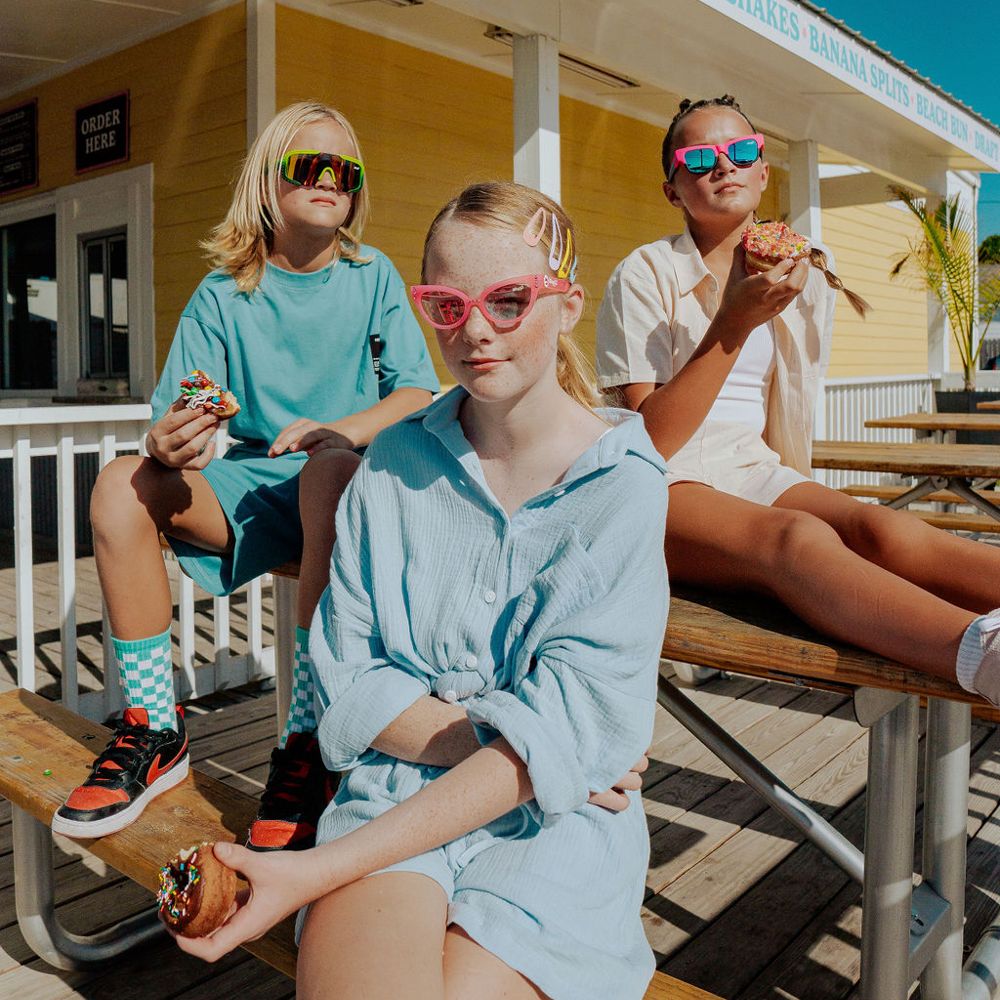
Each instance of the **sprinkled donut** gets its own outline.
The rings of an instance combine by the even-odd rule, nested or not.
[[[214,381],[203,371],[195,369],[186,377],[180,380],[181,395],[185,400],[186,407],[193,410],[200,407],[206,412],[215,414],[224,419],[231,417],[240,411],[240,407],[233,393]]]
[[[744,249],[747,271],[752,274],[768,270],[784,259],[807,259],[811,265],[821,271],[830,287],[843,292],[853,309],[863,318],[871,307],[863,298],[846,288],[840,278],[829,269],[827,257],[823,251],[812,246],[807,238],[795,232],[782,222],[753,222],[742,232],[741,241]]]
[[[159,918],[171,929],[184,937],[202,937],[211,933],[225,921],[235,900],[236,886],[236,874],[215,857],[212,844],[204,843],[183,850],[160,869],[157,897]]]

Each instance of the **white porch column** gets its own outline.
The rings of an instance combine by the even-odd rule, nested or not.
[[[793,230],[815,241],[822,240],[822,228],[818,147],[814,140],[789,141],[789,194],[790,216],[789,224]]]
[[[514,129],[514,180],[539,190],[557,201],[561,198],[560,161],[558,49],[556,40],[542,35],[518,36],[513,37]]]
[[[247,148],[276,113],[276,47],[275,0],[246,0],[246,98]]]

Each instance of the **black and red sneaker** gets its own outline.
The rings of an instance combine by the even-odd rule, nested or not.
[[[177,729],[156,730],[149,728],[147,711],[141,708],[126,708],[121,719],[116,722],[114,736],[102,754],[93,762],[91,776],[74,790],[54,815],[51,825],[53,832],[76,838],[94,838],[117,832],[134,822],[153,798],[178,784],[186,777],[189,768],[188,745],[182,707],[177,705]]]
[[[314,847],[319,818],[336,790],[338,776],[326,770],[322,760],[318,741],[314,733],[297,732],[289,734],[285,747],[272,750],[270,768],[266,786],[262,794],[257,817],[251,825],[246,846],[255,851],[298,850]]]

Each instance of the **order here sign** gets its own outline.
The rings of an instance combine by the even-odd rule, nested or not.
[[[125,162],[129,157],[129,93],[127,91],[76,109],[75,141],[77,173],[116,163]]]

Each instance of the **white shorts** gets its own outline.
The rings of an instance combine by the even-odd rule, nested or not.
[[[682,482],[695,482],[764,506],[771,506],[790,486],[812,481],[795,470],[781,464],[778,454],[767,446],[758,432],[746,425],[706,420],[691,439],[668,460],[667,486]]]

